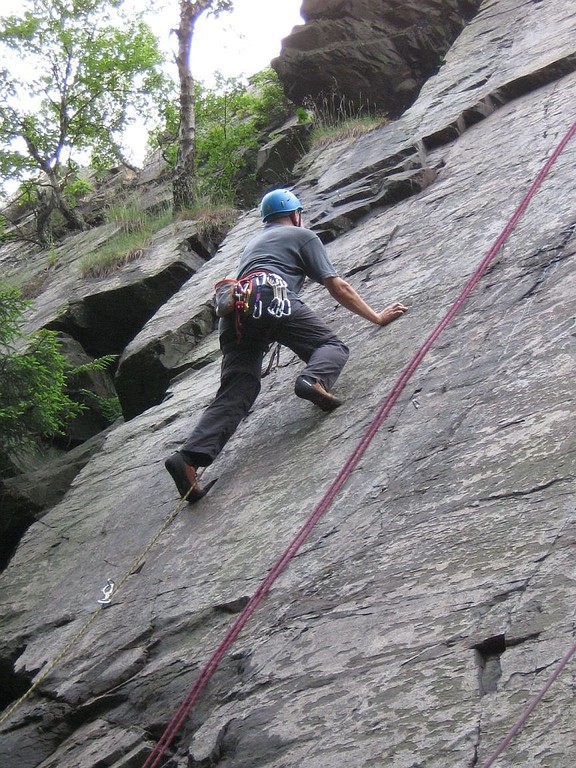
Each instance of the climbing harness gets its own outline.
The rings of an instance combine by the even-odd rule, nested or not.
[[[291,305],[287,293],[287,284],[283,278],[271,272],[265,271],[258,271],[237,279],[231,278],[225,278],[217,282],[214,289],[214,299],[217,317],[224,317],[235,312],[239,316],[251,315],[255,319],[261,318],[263,311],[262,290],[264,286],[270,286],[273,291],[273,297],[266,309],[267,313],[276,318],[291,315]]]
[[[276,319],[289,316],[291,312],[291,305],[288,295],[288,285],[284,279],[272,272],[260,270],[238,278],[225,278],[217,282],[214,288],[214,300],[217,317],[223,317],[234,313],[237,341],[240,342],[242,335],[242,326],[244,318],[249,317],[257,320],[262,318],[264,312]],[[264,298],[263,289],[267,286],[272,288],[272,299]]]
[[[433,330],[403,370],[367,428],[364,434],[331,484],[292,541],[272,566],[248,602],[227,631],[223,639],[204,666],[142,768],[156,768],[180,729],[223,658],[275,581],[288,565],[332,503],[356,467],[379,428],[390,412],[412,376],[433,344],[452,320],[483,275],[511,233],[554,163],[576,132],[575,122],[540,171],[502,232],[493,244],[446,314]],[[566,662],[576,651],[576,644],[566,656]],[[520,723],[511,739],[524,723]],[[483,768],[488,768],[493,762],[488,762]],[[532,710],[527,711],[526,720]]]

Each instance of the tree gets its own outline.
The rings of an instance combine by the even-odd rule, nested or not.
[[[39,437],[50,437],[60,432],[64,423],[81,412],[82,406],[70,399],[64,390],[70,369],[65,357],[60,352],[57,333],[49,331],[40,331],[26,338],[21,330],[23,315],[30,303],[22,299],[17,289],[0,283],[0,471],[2,467],[2,459],[11,451],[20,450],[29,446]],[[21,343],[25,348],[23,352],[19,347]]]
[[[218,78],[215,91],[197,89],[196,112],[196,178],[199,191],[209,190],[208,196],[231,203],[237,203],[246,199],[242,193],[242,187],[253,188],[258,185],[254,175],[258,147],[263,144],[263,136],[267,136],[271,125],[283,123],[292,113],[292,107],[286,99],[281,85],[274,70],[267,68],[249,78],[247,82],[237,78]]]
[[[206,88],[199,80],[195,82],[194,176],[188,175],[187,180],[192,179],[195,202],[208,200],[214,204],[234,205],[245,202],[244,190],[259,187],[254,174],[258,147],[268,140],[271,126],[279,126],[294,114],[294,107],[286,98],[275,70],[267,68],[249,77],[226,78],[217,74],[215,89]],[[161,148],[163,156],[171,168],[175,169],[178,157],[179,110],[176,102],[166,102],[163,111],[163,124],[150,134],[150,152]]]
[[[50,221],[53,211],[58,209],[72,228],[84,228],[84,221],[66,195],[66,187],[81,161],[100,167],[125,162],[120,143],[122,132],[135,116],[145,114],[157,101],[164,80],[160,68],[163,58],[153,33],[140,19],[126,19],[120,11],[121,0],[24,0],[21,15],[0,19],[0,52],[8,63],[0,72],[0,176],[3,181],[33,179],[39,240],[45,244],[50,240]]]
[[[195,26],[200,16],[207,10],[217,16],[222,12],[233,10],[233,0],[180,0],[180,15],[179,26],[176,32],[178,43],[178,50],[176,58],[180,91],[179,95],[180,117],[177,158],[173,182],[173,207],[174,213],[194,206],[195,199],[195,154],[196,150],[195,135],[196,130],[195,99],[195,85],[190,58]]]
[[[27,335],[22,330],[25,313],[32,303],[23,299],[17,288],[0,282],[0,479],[11,463],[9,457],[27,450],[45,440],[53,440],[65,435],[70,425],[77,416],[90,410],[98,414],[104,424],[110,424],[121,415],[118,398],[99,395],[92,385],[90,377],[99,372],[105,372],[116,359],[117,355],[106,355],[74,367],[64,353],[62,341],[56,332],[43,329]]]

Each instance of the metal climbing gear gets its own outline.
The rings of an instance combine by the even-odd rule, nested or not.
[[[291,312],[291,305],[287,292],[288,286],[284,279],[274,273],[265,271],[259,271],[237,278],[224,278],[215,284],[214,300],[217,317],[224,317],[235,311],[238,318],[249,315],[256,319],[261,319],[264,309],[262,290],[264,286],[271,286],[274,295],[266,308],[266,312],[273,317],[279,318],[289,316]]]
[[[284,279],[274,273],[263,271],[258,272],[251,273],[238,279],[234,288],[234,299],[236,332],[238,341],[242,338],[242,325],[244,318],[250,317],[257,320],[261,319],[264,313],[277,319],[291,315],[291,305],[287,292],[288,286]],[[272,287],[273,297],[266,306],[268,297],[263,297],[263,289],[267,286]]]
[[[109,605],[111,602],[112,595],[114,591],[115,587],[115,582],[108,578],[106,586],[102,588],[103,598],[98,599],[98,603],[104,606]]]
[[[287,295],[287,284],[282,278],[277,275],[272,273],[267,273],[267,284],[271,286],[273,290],[273,298],[268,307],[266,312],[275,317],[279,318],[291,315],[291,305]]]

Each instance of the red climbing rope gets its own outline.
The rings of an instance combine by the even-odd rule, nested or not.
[[[368,447],[375,434],[405,388],[409,380],[432,345],[453,318],[482,276],[493,259],[514,228],[554,163],[576,131],[575,122],[539,173],[501,234],[496,240],[447,313],[403,370],[355,448],[334,480],[293,540],[274,564],[244,608],[230,627],[223,640],[209,659],[144,764],[142,768],[156,768],[206,686],[224,656],[272,586],[305,541],[316,524],[325,513],[353,471]]]
[[[482,768],[490,768],[499,756],[509,745],[515,736],[522,728],[531,714],[537,706],[543,699],[546,693],[558,677],[572,657],[576,652],[576,643],[574,643],[570,649],[564,656],[556,669],[541,690],[533,699],[523,712],[491,757],[483,764]]]

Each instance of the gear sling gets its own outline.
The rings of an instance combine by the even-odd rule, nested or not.
[[[241,330],[242,318],[248,315],[255,319],[260,319],[265,310],[271,316],[279,319],[291,315],[291,305],[287,291],[288,286],[284,279],[272,272],[262,270],[237,278],[224,278],[216,283],[214,297],[217,317],[224,317],[235,312],[236,328],[238,340],[241,336]],[[272,298],[264,310],[263,297],[262,293],[265,286],[271,286],[273,294]]]

